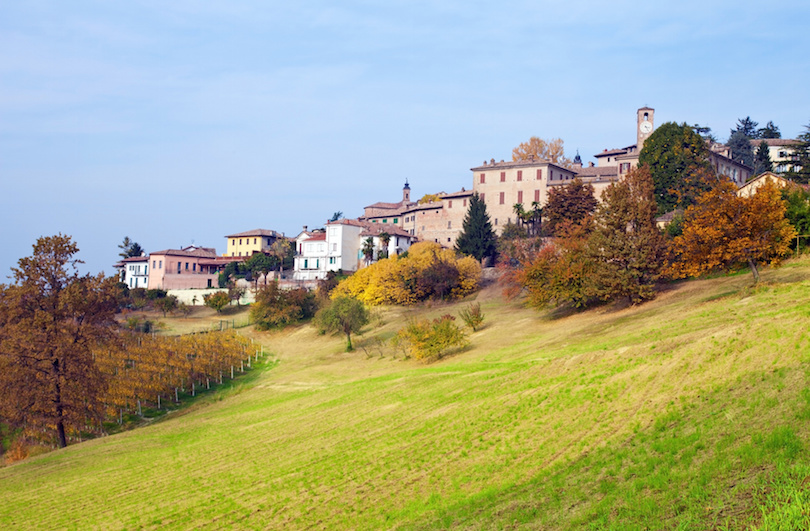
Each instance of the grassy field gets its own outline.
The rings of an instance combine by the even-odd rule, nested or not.
[[[553,316],[503,301],[495,287],[477,295],[487,318],[484,329],[471,335],[470,347],[434,364],[421,364],[379,346],[375,339],[391,337],[406,316],[456,313],[464,304],[379,311],[353,353],[342,353],[343,338],[317,335],[309,325],[272,334],[242,330],[264,344],[278,361],[247,384],[212,396],[206,404],[172,415],[147,427],[77,445],[0,469],[0,528],[55,528],[410,529],[588,529],[802,529],[810,527],[810,389],[810,261],[804,258],[764,272],[761,285],[753,289],[749,274],[678,284],[642,307],[601,308],[578,314]]]

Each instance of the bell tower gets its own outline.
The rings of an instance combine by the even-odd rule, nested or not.
[[[406,178],[405,186],[404,184],[403,191],[403,203],[409,203],[410,201],[410,187],[408,182]]]
[[[637,110],[637,150],[639,151],[642,149],[644,141],[648,138],[654,129],[654,109],[645,106]]]

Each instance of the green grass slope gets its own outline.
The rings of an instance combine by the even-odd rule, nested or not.
[[[763,273],[764,284],[754,290],[744,275],[679,284],[650,303],[627,309],[604,308],[556,318],[503,301],[493,288],[477,296],[487,317],[484,329],[471,335],[470,348],[429,366],[372,348],[344,354],[341,338],[319,336],[308,326],[273,334],[252,334],[277,356],[279,364],[257,376],[246,389],[144,428],[84,443],[0,469],[0,528],[151,529],[165,528],[296,529],[427,529],[456,527],[472,529],[609,529],[806,528],[810,523],[810,459],[807,454],[810,412],[810,261],[803,260]],[[416,310],[394,309],[383,312],[361,341],[390,336],[407,315],[457,313],[459,305]]]

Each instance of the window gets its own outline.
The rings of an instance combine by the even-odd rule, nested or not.
[[[465,199],[467,198],[463,199],[463,207],[466,207],[467,205],[467,199]]]
[[[270,246],[271,244],[271,240],[269,237],[267,240],[267,245]]]
[[[553,180],[553,170],[550,170],[549,173],[549,180]]]
[[[506,178],[506,172],[502,171],[501,173],[500,171],[500,182],[505,182]]]
[[[335,257],[330,257],[329,262],[331,264],[335,264],[336,262],[336,261]]]
[[[387,221],[387,218],[386,218],[382,220],[383,223],[387,223],[388,219]]]
[[[332,243],[332,251],[337,251],[337,243]]]
[[[485,173],[481,173],[480,176],[480,183],[483,184],[485,183]]]
[[[517,173],[517,181],[522,181],[522,170],[518,170]]]
[[[308,259],[304,259],[304,269],[307,269],[308,267]]]
[[[498,218],[495,218],[494,223],[497,227],[498,223]]]
[[[505,192],[500,192],[499,197],[499,204],[505,204]]]
[[[534,201],[539,203],[540,201],[540,190],[538,189],[537,188],[534,192]]]
[[[156,262],[157,261],[153,260],[153,270],[156,266]]]
[[[537,169],[536,174],[536,178],[537,180],[541,180],[542,178],[542,169]]]
[[[448,208],[452,208],[452,200],[449,200],[448,203]]]
[[[236,245],[236,241],[234,238],[232,241],[232,245],[236,246],[234,245]]]
[[[189,264],[187,261],[185,264],[185,270],[189,270]]]
[[[394,224],[398,224],[398,218],[394,218],[393,222]]]
[[[242,240],[240,237],[239,241],[239,245],[242,245]]]
[[[479,193],[480,200],[483,202],[485,199],[485,195],[486,194],[482,193],[480,195]]]
[[[177,262],[177,272],[178,274],[181,273],[182,269],[181,268],[182,264],[181,262]]]
[[[160,269],[162,269],[162,260],[160,260],[158,264],[159,264],[158,267]]]
[[[195,263],[193,264],[192,265],[192,271],[195,271],[196,273],[196,266],[197,264]]]
[[[447,228],[450,229],[452,228],[452,224],[451,226],[452,222],[450,221],[448,221]]]
[[[517,203],[523,204],[523,191],[518,191],[517,194]]]

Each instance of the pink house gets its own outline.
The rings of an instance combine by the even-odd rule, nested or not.
[[[148,282],[148,289],[160,289],[167,290],[171,289],[214,288],[218,286],[218,271],[229,261],[225,260],[217,260],[216,249],[192,246],[177,250],[170,249],[151,253],[148,260],[150,270]]]

